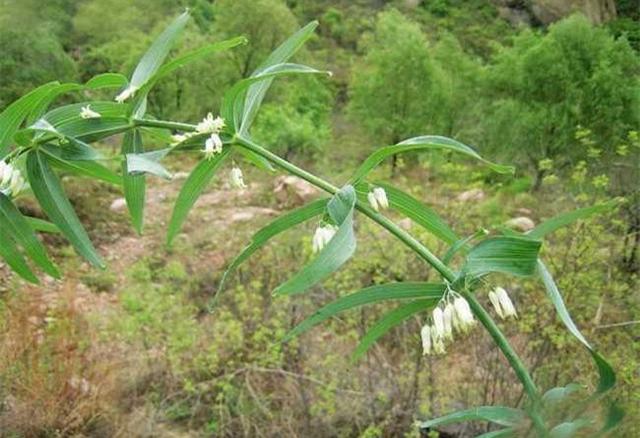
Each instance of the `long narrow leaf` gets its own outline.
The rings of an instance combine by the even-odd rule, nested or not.
[[[146,191],[146,176],[142,174],[131,175],[129,170],[127,160],[124,160],[122,164],[122,175],[125,198],[133,225],[137,232],[141,234],[143,229],[144,217],[144,210]],[[126,133],[123,140],[122,151],[123,155],[144,152],[141,135],[138,130],[133,130]]]
[[[500,272],[514,275],[523,276],[533,275],[535,272],[538,255],[541,245],[540,241],[524,238],[508,236],[500,236],[487,239],[481,242],[472,248],[467,256],[465,264],[463,268],[463,272],[471,276],[480,276],[492,272]]]
[[[13,271],[19,275],[24,279],[35,284],[39,283],[38,279],[28,266],[24,258],[9,235],[8,231],[2,226],[0,229],[0,258],[4,259],[5,261]]]
[[[592,215],[604,212],[609,211],[618,204],[618,200],[610,200],[612,201],[589,207],[579,209],[558,215],[541,223],[526,234],[535,239],[542,239],[545,235],[553,232],[560,228],[570,224],[580,219],[583,219]]]
[[[451,244],[455,242],[459,239],[456,234],[440,216],[431,209],[410,195],[402,191],[391,185],[382,183],[376,183],[375,185],[380,186],[384,188],[388,197],[391,207],[408,217],[434,235],[447,243]]]
[[[356,171],[351,180],[354,184],[360,181],[386,158],[398,154],[414,151],[437,150],[445,150],[459,153],[473,158],[485,164],[498,173],[513,173],[514,167],[496,164],[482,158],[475,150],[468,146],[455,140],[446,137],[436,136],[422,136],[409,139],[395,145],[380,148],[370,155]]]
[[[147,173],[166,179],[171,179],[173,175],[159,162],[170,152],[170,148],[163,149],[139,154],[126,154],[127,170],[130,174],[143,173]]]
[[[487,235],[488,231],[484,229],[480,229],[473,234],[464,238],[460,239],[453,244],[448,250],[445,254],[442,259],[443,263],[448,264],[450,263],[457,253],[463,250],[467,251],[469,250],[468,245],[471,241],[475,239]]]
[[[378,322],[367,331],[354,351],[352,357],[353,362],[360,359],[369,348],[381,337],[387,333],[392,329],[416,314],[430,309],[434,307],[440,299],[440,295],[429,300],[425,299],[410,302],[386,313]]]
[[[0,193],[0,222],[14,238],[28,256],[48,274],[58,279],[60,275],[58,270],[49,258],[44,247],[38,239],[31,227],[22,214],[6,196]]]
[[[517,426],[524,420],[525,416],[524,412],[518,409],[498,406],[483,406],[479,407],[460,411],[434,419],[422,422],[420,425],[421,428],[430,428],[460,422],[477,420],[486,421],[505,426]]]
[[[205,188],[209,183],[224,160],[229,154],[230,148],[226,146],[221,153],[216,155],[211,160],[201,160],[193,170],[185,182],[179,193],[176,201],[168,228],[167,239],[167,246],[171,244],[179,232],[190,211]]]
[[[274,294],[279,295],[291,295],[301,293],[318,283],[341,267],[354,254],[356,247],[356,240],[353,225],[353,217],[356,195],[353,186],[344,186],[329,202],[327,208],[329,214],[338,226],[338,230],[329,242],[317,255],[314,259],[290,279],[275,289]]]
[[[37,106],[40,101],[46,97],[50,90],[56,87],[60,83],[56,82],[52,82],[43,85],[35,89],[9,105],[0,115],[0,159],[6,155],[8,147],[14,135],[18,130],[23,122],[36,105]]]
[[[25,219],[28,223],[32,230],[42,232],[56,234],[61,233],[60,229],[54,224],[45,220],[38,218],[33,217],[25,216]]]
[[[149,88],[159,80],[184,67],[191,63],[202,59],[215,53],[230,49],[239,45],[246,44],[248,40],[244,37],[237,37],[231,39],[206,45],[202,47],[181,56],[168,62],[159,69],[150,79],[145,87],[145,88]]]
[[[277,48],[271,54],[256,70],[251,76],[256,76],[260,75],[266,70],[275,65],[287,62],[299,49],[308,39],[318,25],[318,21],[313,21],[306,25],[291,36]],[[250,128],[264,97],[274,79],[271,78],[264,81],[252,84],[248,91],[247,91],[243,105],[241,121],[239,126],[235,125],[239,130],[240,134],[248,134]]]
[[[559,317],[571,334],[579,340],[589,351],[598,369],[600,378],[598,386],[596,390],[596,394],[601,394],[608,391],[615,386],[616,377],[612,367],[608,363],[591,345],[581,333],[573,321],[564,303],[564,301],[550,273],[542,261],[538,260],[537,265],[537,269],[545,287],[548,296],[555,307]]]
[[[328,304],[317,311],[294,328],[291,332],[286,335],[285,340],[295,337],[326,320],[344,311],[365,305],[390,300],[416,299],[425,300],[430,302],[441,299],[445,290],[445,284],[439,284],[420,282],[401,282],[372,286],[342,297]]]
[[[224,273],[219,286],[217,296],[221,293],[226,283],[228,275],[235,270],[254,253],[268,243],[274,237],[292,228],[297,225],[321,214],[325,211],[328,199],[319,199],[299,208],[284,214],[267,225],[254,234],[249,245],[234,259]]]
[[[71,243],[79,254],[89,261],[93,265],[99,267],[105,266],[95,249],[65,194],[58,178],[52,170],[44,154],[34,149],[27,155],[27,171],[31,187],[40,205],[49,218],[54,222]]]
[[[126,77],[121,74],[117,73],[103,73],[93,77],[86,82],[85,87],[92,90],[107,88],[121,88],[127,85],[128,81]]]
[[[69,153],[59,146],[48,144],[40,147],[40,150],[47,155],[51,163],[57,167],[77,175],[83,176],[87,176],[115,185],[121,185],[122,181],[121,177],[106,167],[95,161],[79,160],[74,160],[62,157],[70,157]]]
[[[177,40],[189,19],[190,15],[188,11],[186,11],[169,24],[159,36],[154,41],[147,51],[140,60],[133,73],[130,83],[131,86],[139,89],[159,70],[176,40]]]
[[[239,81],[225,93],[221,109],[221,113],[232,130],[238,131],[242,120],[244,99],[245,93],[253,84],[271,80],[277,76],[295,74],[327,74],[327,72],[315,69],[311,67],[299,64],[282,63],[273,65],[254,76]]]

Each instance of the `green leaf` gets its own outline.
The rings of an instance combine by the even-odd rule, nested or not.
[[[248,78],[239,81],[225,93],[221,109],[221,113],[231,130],[239,131],[239,127],[242,122],[243,114],[247,114],[244,110],[245,101],[244,96],[251,85],[265,81],[271,80],[277,76],[295,74],[326,74],[326,71],[321,71],[305,65],[297,64],[284,63],[271,66],[257,74]],[[253,101],[246,100],[246,104],[253,106]],[[240,135],[247,134],[244,130]]]
[[[453,244],[448,250],[443,257],[442,260],[444,264],[449,265],[449,264],[458,252],[463,251],[467,252],[469,249],[468,245],[471,241],[488,234],[488,231],[484,229],[479,229],[473,234],[464,238],[460,239]]]
[[[515,428],[503,428],[505,429],[501,429],[493,431],[488,432],[477,436],[476,438],[497,438],[516,437],[515,430]]]
[[[0,113],[0,158],[2,158],[7,154],[8,147],[12,140],[14,135],[18,130],[23,122],[29,114],[39,103],[43,99],[48,95],[49,91],[60,84],[57,82],[52,82],[43,85],[33,90],[12,103]]]
[[[281,64],[287,62],[311,36],[318,25],[318,21],[313,21],[306,25],[291,36],[272,52],[268,58],[252,73],[252,77],[262,75],[264,72],[277,64]],[[268,79],[257,83],[253,83],[247,92],[243,105],[241,121],[233,126],[238,130],[240,134],[247,135],[264,97],[274,78],[268,78]]]
[[[69,138],[67,143],[59,146],[47,144],[41,146],[42,150],[46,150],[57,158],[69,161],[92,161],[104,159],[102,154],[86,143],[72,138]]]
[[[99,267],[105,267],[65,194],[58,178],[52,170],[44,154],[37,150],[32,150],[27,156],[27,171],[30,184],[35,196],[44,212],[57,226],[74,247],[76,251],[93,265]]]
[[[218,290],[217,296],[222,292],[228,276],[253,254],[275,236],[294,227],[295,226],[321,214],[325,211],[328,201],[326,198],[317,200],[282,215],[261,229],[253,235],[250,243],[243,250],[232,262],[223,274]]]
[[[556,387],[549,390],[542,396],[542,400],[544,404],[554,404],[560,402],[573,393],[584,389],[584,386],[576,383],[571,383],[563,387]]]
[[[36,104],[30,112],[26,122],[29,126],[44,114],[50,104],[60,95],[73,91],[78,91],[84,88],[82,85],[74,83],[65,83],[63,84],[59,84],[49,90],[47,94]]]
[[[168,227],[167,244],[170,246],[180,230],[190,211],[205,188],[209,183],[224,160],[228,155],[231,148],[225,147],[222,152],[213,156],[210,160],[206,159],[200,161],[190,174],[180,191],[176,200],[171,219]]]
[[[85,102],[63,106],[54,109],[43,116],[42,119],[55,128],[57,132],[66,137],[80,139],[86,142],[92,142],[127,130],[131,128],[131,124],[127,117],[125,106],[114,102],[107,102],[97,101],[95,102]],[[90,105],[91,109],[101,114],[101,118],[89,119],[83,119],[80,115],[82,107]]]
[[[570,224],[580,219],[583,219],[592,215],[612,210],[620,202],[616,200],[610,200],[612,201],[589,207],[579,209],[558,215],[541,223],[526,234],[526,235],[535,239],[542,239],[545,235],[553,232],[560,228]]]
[[[303,333],[316,325],[344,311],[365,305],[390,300],[417,299],[426,300],[430,303],[439,301],[442,297],[447,287],[443,284],[439,284],[420,282],[402,282],[400,283],[392,283],[372,286],[342,297],[326,305],[317,311],[294,328],[291,332],[286,335],[285,340],[288,340]]]
[[[159,70],[176,40],[179,37],[190,17],[189,11],[186,11],[179,16],[168,26],[164,30],[155,40],[140,60],[133,73],[131,78],[130,85],[139,89]]]
[[[482,421],[486,421],[505,426],[517,426],[524,420],[525,416],[523,411],[513,408],[497,406],[483,406],[479,407],[460,411],[434,419],[422,422],[419,428],[431,428],[459,422],[477,420]]]
[[[367,331],[354,351],[352,357],[353,362],[360,359],[369,348],[381,337],[392,329],[408,319],[412,316],[420,312],[428,310],[435,307],[441,296],[439,295],[431,300],[421,300],[413,301],[388,312],[372,327]]]
[[[279,295],[291,295],[301,293],[318,283],[341,267],[354,254],[356,247],[356,241],[353,226],[353,215],[356,198],[355,190],[352,186],[346,185],[328,202],[327,209],[332,220],[338,225],[338,229],[334,236],[312,261],[301,269],[298,273],[275,289],[274,294]]]
[[[579,430],[590,425],[591,421],[581,418],[571,422],[566,422],[559,424],[550,430],[549,434],[549,438],[570,438],[576,435]]]
[[[521,276],[527,276],[535,273],[538,254],[541,246],[541,241],[524,238],[509,236],[500,236],[486,239],[472,248],[467,256],[465,264],[463,268],[464,273],[471,276],[480,276],[492,272],[499,272]]]
[[[25,218],[31,228],[35,231],[50,233],[56,234],[61,233],[60,229],[56,225],[52,223],[39,218],[25,216]]]
[[[474,149],[455,140],[446,137],[436,136],[421,136],[409,139],[395,145],[380,148],[370,155],[356,171],[351,180],[354,184],[360,181],[385,159],[391,156],[402,153],[414,151],[437,150],[444,150],[456,152],[476,159],[487,165],[496,172],[501,173],[513,173],[515,169],[511,166],[506,166],[493,163],[482,158]]]
[[[602,428],[599,432],[597,436],[603,436],[607,434],[618,426],[624,417],[626,413],[618,405],[618,404],[614,402],[609,407],[605,421],[605,423]]]
[[[125,198],[129,211],[132,223],[138,234],[142,234],[144,218],[144,208],[146,192],[146,177],[144,174],[130,175],[127,160],[122,162],[122,178]],[[122,154],[126,156],[128,154],[144,152],[141,135],[137,128],[125,133],[122,146]]]
[[[27,221],[20,212],[6,196],[0,193],[0,222],[7,231],[23,249],[26,254],[39,266],[48,274],[56,278],[60,278],[60,273],[49,258],[44,247],[39,240]]]
[[[121,177],[106,167],[95,161],[79,160],[73,160],[74,155],[68,149],[51,144],[41,145],[40,150],[48,156],[51,164],[61,169],[65,170],[74,174],[86,176],[100,180],[115,185],[121,185],[122,181]]]
[[[430,208],[410,195],[388,184],[380,183],[376,182],[375,185],[385,189],[391,207],[408,217],[434,235],[440,239],[450,244],[455,242],[459,239],[456,234],[441,217]]]
[[[599,384],[596,390],[596,394],[603,394],[615,386],[616,377],[612,367],[590,344],[575,325],[565,305],[562,297],[550,273],[542,261],[538,259],[537,264],[537,270],[545,286],[549,298],[556,309],[558,315],[571,334],[579,340],[589,351],[598,369],[600,379]]]
[[[163,149],[139,154],[126,154],[127,168],[129,174],[133,174],[146,173],[158,176],[162,178],[170,180],[172,176],[170,172],[166,168],[159,163],[171,150],[170,148]]]
[[[189,64],[202,59],[215,53],[248,43],[246,37],[237,37],[231,39],[206,45],[172,60],[164,65],[151,77],[143,88],[146,90],[150,89],[157,81],[186,66]]]
[[[26,280],[37,285],[39,283],[38,279],[31,270],[21,254],[18,250],[14,242],[9,235],[8,231],[3,225],[0,229],[0,257],[3,258],[12,270]]]
[[[125,87],[128,83],[127,79],[124,75],[117,73],[104,73],[95,76],[85,83],[86,88],[94,90],[106,88],[121,88]]]

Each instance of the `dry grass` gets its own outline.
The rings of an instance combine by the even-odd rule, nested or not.
[[[0,338],[0,398],[2,405],[0,412],[0,436],[45,436],[50,435],[65,436],[73,434],[91,432],[93,436],[109,435],[110,417],[114,400],[117,396],[113,359],[107,351],[101,348],[81,310],[82,304],[74,288],[67,285],[61,295],[48,295],[44,293],[19,293],[6,298],[3,310],[2,331]]]

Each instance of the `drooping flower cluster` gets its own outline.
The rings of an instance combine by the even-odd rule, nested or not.
[[[10,164],[0,160],[0,192],[9,197],[16,197],[27,185],[19,170]]]
[[[379,187],[375,187],[373,190],[368,193],[367,198],[372,208],[377,211],[381,209],[385,209],[389,208],[389,204],[386,192],[383,188]]]
[[[505,289],[501,287],[497,287],[489,292],[489,298],[497,314],[503,319],[505,319],[509,317],[513,317],[517,318],[517,313],[514,305]]]
[[[323,226],[319,226],[316,230],[313,237],[312,247],[314,253],[321,251],[329,242],[333,238],[339,228],[333,225],[328,224]]]
[[[177,145],[196,135],[209,134],[209,136],[205,142],[203,152],[207,159],[211,159],[214,155],[222,152],[223,142],[219,134],[225,126],[225,120],[219,116],[214,118],[212,113],[208,113],[206,117],[200,122],[196,126],[195,132],[172,135],[172,145]]]
[[[230,180],[229,180],[232,187],[239,189],[244,189],[247,187],[244,181],[243,174],[240,168],[239,168],[235,166],[231,169],[230,176]]]
[[[90,108],[90,104],[86,106],[82,107],[80,113],[80,117],[84,119],[92,119],[101,118],[101,114],[95,111]]]
[[[476,322],[467,300],[451,289],[447,289],[445,295],[441,300],[433,311],[431,317],[431,324],[427,324],[422,327],[421,334],[423,354],[445,354],[445,341],[453,341],[455,333],[466,333]]]

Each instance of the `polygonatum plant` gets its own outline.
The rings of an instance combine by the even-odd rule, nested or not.
[[[83,84],[51,82],[37,88],[10,104],[0,115],[0,256],[19,277],[36,284],[35,266],[56,279],[61,275],[36,233],[61,233],[84,259],[99,269],[105,266],[66,195],[59,171],[110,183],[122,188],[134,228],[142,233],[147,176],[171,177],[161,162],[169,156],[195,151],[202,156],[180,189],[168,227],[167,244],[171,245],[200,194],[223,166],[233,162],[229,182],[240,191],[246,186],[238,163],[246,163],[273,173],[276,168],[303,179],[328,195],[286,213],[255,233],[247,247],[231,262],[220,283],[218,297],[231,273],[245,260],[279,234],[311,219],[320,220],[313,238],[314,258],[273,292],[278,296],[304,293],[346,264],[356,250],[355,219],[366,218],[381,226],[439,275],[439,282],[394,282],[366,287],[327,304],[294,328],[285,338],[290,339],[342,312],[374,303],[395,301],[399,306],[387,313],[363,336],[353,355],[358,358],[383,335],[414,315],[423,315],[427,322],[421,332],[424,354],[444,354],[448,343],[480,324],[490,335],[523,386],[527,399],[520,407],[485,406],[468,409],[419,423],[419,427],[426,430],[455,422],[482,420],[496,425],[485,437],[528,436],[568,437],[589,430],[602,436],[614,428],[623,414],[613,403],[600,425],[586,413],[595,400],[601,400],[616,382],[611,366],[584,337],[573,322],[549,270],[538,255],[545,235],[574,221],[612,207],[610,202],[556,216],[524,234],[504,229],[489,235],[484,230],[467,237],[459,236],[429,207],[393,185],[369,181],[370,172],[388,157],[408,152],[439,151],[474,159],[497,173],[511,173],[514,169],[485,160],[472,148],[448,137],[424,135],[377,149],[356,169],[347,183],[338,186],[294,165],[251,139],[251,127],[274,78],[290,75],[329,73],[289,61],[316,29],[316,21],[305,26],[281,44],[250,76],[235,83],[225,92],[218,117],[209,114],[196,124],[155,119],[147,110],[147,98],[156,83],[190,63],[246,43],[243,37],[212,43],[167,62],[167,57],[189,19],[188,10],[170,23],[143,56],[129,79],[118,73],[102,73]],[[576,405],[563,421],[551,420],[555,402],[585,388],[573,383],[541,393],[521,359],[477,297],[486,288],[493,273],[539,277],[563,324],[589,352],[600,375],[595,392]],[[384,214],[387,209],[407,217],[450,247],[442,259]],[[120,174],[101,163],[104,158],[92,144],[115,135],[122,135]],[[506,290],[496,285],[487,293],[498,317],[513,318],[518,314]],[[64,93],[88,94],[97,89],[113,90],[113,101],[83,101],[51,108],[53,103]],[[21,196],[33,196],[50,221],[26,216],[15,204]],[[167,145],[160,149],[146,149],[143,134],[151,131]]]

